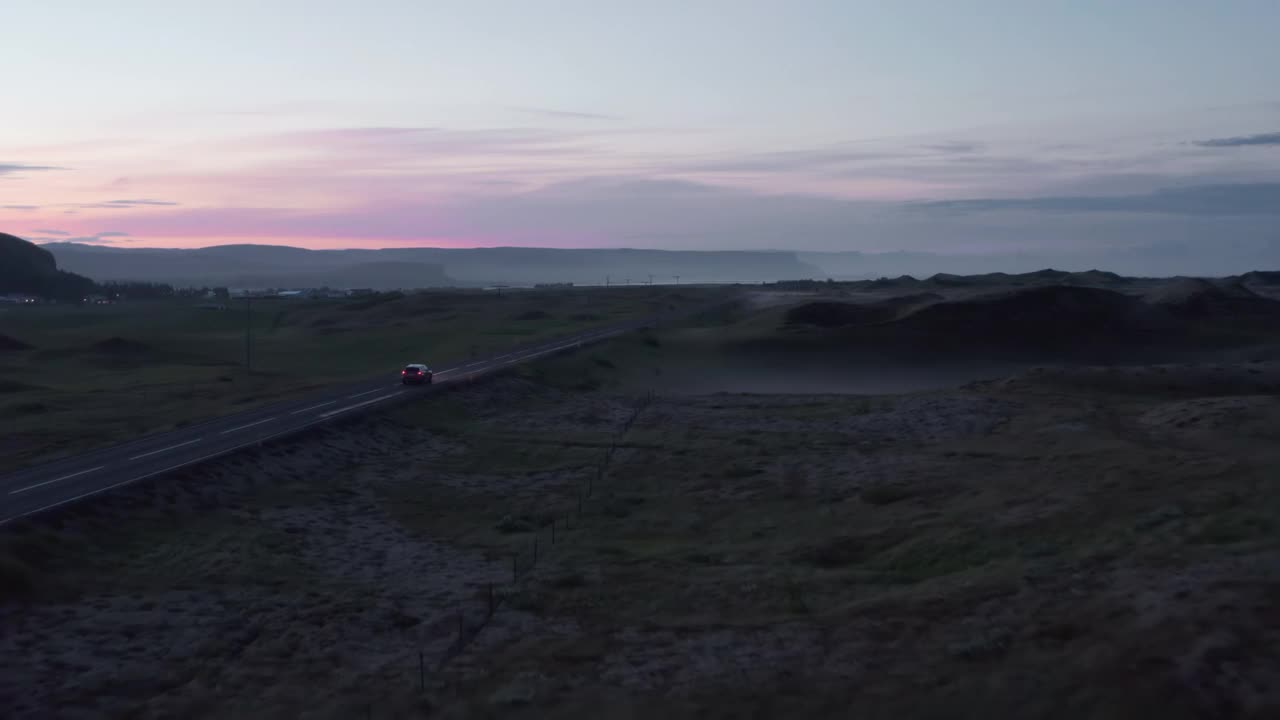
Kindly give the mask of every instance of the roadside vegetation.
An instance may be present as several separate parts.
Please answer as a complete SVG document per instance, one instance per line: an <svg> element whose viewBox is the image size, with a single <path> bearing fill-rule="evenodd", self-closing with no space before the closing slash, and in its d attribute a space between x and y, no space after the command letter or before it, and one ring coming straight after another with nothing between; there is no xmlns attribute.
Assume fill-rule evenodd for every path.
<svg viewBox="0 0 1280 720"><path fill-rule="evenodd" d="M35 461L186 424L217 415L292 396L329 383L366 378L383 372L393 377L404 362L425 362L439 369L519 345L707 301L716 290L659 288L619 288L514 292L444 291L411 294L389 293L343 300L254 300L248 313L243 300L225 306L178 299L88 306L48 305L0 308L0 414L11 420L0 437L0 473ZM246 330L251 334L251 374L246 367Z"/></svg>

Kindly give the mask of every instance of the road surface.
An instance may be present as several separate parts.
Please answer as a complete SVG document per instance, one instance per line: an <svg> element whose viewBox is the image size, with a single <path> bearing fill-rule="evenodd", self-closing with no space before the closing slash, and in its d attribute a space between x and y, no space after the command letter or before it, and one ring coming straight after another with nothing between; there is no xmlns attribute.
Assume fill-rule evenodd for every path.
<svg viewBox="0 0 1280 720"><path fill-rule="evenodd" d="M75 503L126 485L146 480L338 418L352 415L434 392L441 387L554 353L613 337L654 323L661 318L649 317L528 346L495 356L435 371L433 386L406 386L401 383L396 366L385 376L360 383L336 387L295 400L268 405L37 466L0 478L0 527L19 519Z"/></svg>

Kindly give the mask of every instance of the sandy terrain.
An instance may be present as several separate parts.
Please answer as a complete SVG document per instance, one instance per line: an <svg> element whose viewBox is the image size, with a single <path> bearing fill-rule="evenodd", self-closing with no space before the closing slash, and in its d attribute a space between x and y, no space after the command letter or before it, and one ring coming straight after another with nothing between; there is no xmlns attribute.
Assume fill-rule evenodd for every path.
<svg viewBox="0 0 1280 720"><path fill-rule="evenodd" d="M1280 568L1276 529L1280 368L1267 364L1036 371L952 390L892 396L689 394L657 396L619 444L605 478L595 469L637 403L634 394L570 391L509 376L409 408L194 471L5 539L6 603L0 607L0 715L17 718L178 717L712 717L763 716L954 717L958 707L989 717L1269 717L1280 708ZM491 583L502 606L460 655L437 667L454 636L460 607L468 624L483 616ZM512 585L512 553L527 553L537 537L538 567ZM579 516L576 502L589 480L597 483Z"/></svg>

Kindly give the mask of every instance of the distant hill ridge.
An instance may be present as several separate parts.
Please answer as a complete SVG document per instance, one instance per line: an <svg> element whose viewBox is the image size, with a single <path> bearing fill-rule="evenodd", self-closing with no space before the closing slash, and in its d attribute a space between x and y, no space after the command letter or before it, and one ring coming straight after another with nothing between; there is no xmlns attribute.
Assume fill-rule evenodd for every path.
<svg viewBox="0 0 1280 720"><path fill-rule="evenodd" d="M675 282L757 282L783 279L825 277L817 267L800 262L794 253L769 251L676 251L625 249L566 249L506 247L463 249L439 248L395 248L371 250L310 250L285 246L227 245L196 249L153 249L111 248L71 243L52 243L44 246L65 266L91 275L96 280L136 280L200 286L299 286L317 284L388 289L435 286L567 282L582 284L626 283Z"/></svg>
<svg viewBox="0 0 1280 720"><path fill-rule="evenodd" d="M240 244L191 249L123 248L69 243L44 244L64 269L86 274L99 281L150 281L182 286L301 287L324 285L388 290L420 287L573 282L580 284L669 282L764 282L827 279L827 273L817 264L838 256L844 263L865 262L864 270L874 269L880 256L854 253L824 254L783 251L704 251L503 247L459 249L449 248L391 248L371 250L314 250L285 246ZM1071 271L1049 268L1023 273L992 272L975 274L935 273L922 280L910 275L856 281L877 288L895 287L918 289L980 287L984 285L1030 286L1048 284L1122 288L1143 280L1098 269ZM1255 271L1233 278L1243 285L1280 285L1280 271ZM884 253L884 257L922 260L931 256L920 253Z"/></svg>

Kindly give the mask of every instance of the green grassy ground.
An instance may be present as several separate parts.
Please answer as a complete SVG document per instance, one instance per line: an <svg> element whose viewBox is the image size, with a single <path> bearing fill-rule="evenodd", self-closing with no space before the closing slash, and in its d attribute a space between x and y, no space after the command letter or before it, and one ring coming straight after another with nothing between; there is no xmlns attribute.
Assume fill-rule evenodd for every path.
<svg viewBox="0 0 1280 720"><path fill-rule="evenodd" d="M396 371L403 363L419 361L442 368L473 356L483 356L517 345L705 301L713 290L631 289L493 293L440 292L339 301L256 301L250 314L241 302L224 311L201 309L195 302L161 302L79 307L41 306L1 311L0 333L31 347L0 352L0 412L13 420L0 440L0 472L42 459L292 396L324 384ZM245 326L252 330L252 374L245 371Z"/></svg>
<svg viewBox="0 0 1280 720"><path fill-rule="evenodd" d="M1223 698L1240 696L1201 648L1207 626L1234 638L1274 632L1274 575L1266 570L1280 546L1271 517L1276 495L1269 435L1253 437L1249 450L1223 454L1231 427L1205 431L1194 443L1168 442L1140 420L1165 398L1037 392L999 397L1015 414L997 429L935 441L861 445L877 426L904 421L929 425L940 412L920 399L738 396L660 401L626 438L628 447L579 517L574 510L574 481L524 494L484 480L522 474L533 468L568 476L589 459L577 441L552 445L548 434L510 432L507 417L476 418L454 407L449 419L466 447L439 471L479 480L424 484L387 499L398 520L419 534L505 556L527 549L538 531L544 560L510 601L513 611L534 615L548 628L576 627L489 645L460 670L448 716L597 717L606 704L614 717L643 717L660 711L670 717L847 717L850 707L867 717L955 717L954 707L970 708L976 716L1127 717L1145 705L1171 717L1264 717L1264 712L1213 715L1198 688ZM682 362L686 330L656 335L659 351L644 338L628 338L587 353L547 360L521 374L571 392L586 377L601 388L617 388L636 367ZM1224 652L1251 677L1271 677L1277 667L1269 651L1230 639ZM619 664L667 678L687 677L694 662L707 673L685 687L668 678L651 691L619 690ZM821 427L842 418L866 418L865 432L849 433ZM775 641L797 657L765 663ZM441 408L422 406L404 410L425 423ZM561 519L560 541L551 547L545 523ZM729 659L705 657L704 641ZM1258 704L1274 710L1274 692Z"/></svg>
<svg viewBox="0 0 1280 720"><path fill-rule="evenodd" d="M79 681L48 659L94 657L103 687L169 670L178 679L143 696L155 716L218 717L247 702L260 717L385 717L727 718L732 717L946 717L1125 718L1273 717L1280 700L1277 617L1277 404L1259 367L1239 370L1255 384L1203 403L1217 385L1199 384L1195 401L1166 389L1174 371L1150 370L1160 385L1124 381L1125 391L1042 380L895 396L770 395L659 396L623 438L610 470L578 513L577 495L650 372L683 364L692 352L720 352L716 333L694 322L652 334L637 334L364 420L362 426L273 448L262 459L215 463L170 502L164 486L98 523L107 547L87 532L34 534L0 550L0 581L29 584L31 621L11 634L24 666L36 669L46 701L63 703ZM481 602L478 589L493 581L507 602L465 652L421 685L415 636L391 610L411 609L424 624ZM213 506L197 494L251 475L268 477ZM506 583L513 556L527 557L537 537L541 560L514 588ZM64 583L82 596L78 606L43 604L41 592ZM178 623L143 614L186 605L200 609ZM200 595L224 595L251 601L198 605ZM202 646L195 657L173 658L169 647ZM164 595L177 587L197 591L178 603ZM52 545L63 569L40 557ZM104 628L87 642L76 627ZM81 694L87 708L106 694Z"/></svg>

